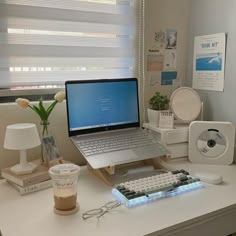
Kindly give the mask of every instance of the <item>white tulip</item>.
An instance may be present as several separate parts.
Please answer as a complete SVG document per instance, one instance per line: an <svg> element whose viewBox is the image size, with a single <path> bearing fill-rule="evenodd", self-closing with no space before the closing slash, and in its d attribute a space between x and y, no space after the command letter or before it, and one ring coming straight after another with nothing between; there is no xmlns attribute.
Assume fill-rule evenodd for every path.
<svg viewBox="0 0 236 236"><path fill-rule="evenodd" d="M59 91L61 92L56 93L54 97L55 100L60 103L64 100L65 96L65 92L63 91Z"/></svg>
<svg viewBox="0 0 236 236"><path fill-rule="evenodd" d="M29 105L29 100L27 99L22 98L18 98L17 97L16 102L19 106L23 108L27 108Z"/></svg>

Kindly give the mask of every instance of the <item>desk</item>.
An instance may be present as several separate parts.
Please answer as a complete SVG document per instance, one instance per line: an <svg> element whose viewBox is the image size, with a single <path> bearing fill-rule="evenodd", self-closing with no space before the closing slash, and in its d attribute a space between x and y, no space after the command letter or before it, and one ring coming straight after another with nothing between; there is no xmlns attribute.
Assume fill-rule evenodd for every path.
<svg viewBox="0 0 236 236"><path fill-rule="evenodd" d="M111 192L111 188L92 175L86 168L83 168L79 177L78 192L78 199L81 209L78 213L68 216L60 216L53 213L53 200L52 189L48 189L33 193L23 196L19 196L18 193L3 180L0 181L0 228L4 236L71 236L120 236L159 235L192 236L198 235L205 236L220 236L229 234L236 231L236 166L216 166L192 164L184 160L174 160L167 164L170 169L187 169L192 175L196 171L209 171L221 174L224 178L224 183L221 185L216 185L204 184L203 188L174 197L164 199L145 205L130 209L122 206L100 218L99 222L94 218L83 221L81 217L82 213L88 210L99 207L105 203L113 199Z"/></svg>

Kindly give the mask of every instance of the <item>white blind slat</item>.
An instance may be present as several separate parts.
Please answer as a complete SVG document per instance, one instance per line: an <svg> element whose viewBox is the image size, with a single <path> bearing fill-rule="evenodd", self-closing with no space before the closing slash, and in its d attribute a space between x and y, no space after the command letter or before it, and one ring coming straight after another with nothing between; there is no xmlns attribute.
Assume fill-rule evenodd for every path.
<svg viewBox="0 0 236 236"><path fill-rule="evenodd" d="M5 17L10 18L24 18L28 19L47 20L66 22L82 22L106 24L123 25L130 25L134 26L135 22L135 17L137 16L135 8L130 8L128 13L123 15L119 14L115 14L99 13L91 11L87 12L72 10L60 10L52 8L38 8L26 6L14 5L8 5L7 7L3 4L0 3L0 16L1 18Z"/></svg>
<svg viewBox="0 0 236 236"><path fill-rule="evenodd" d="M116 57L118 58L112 57L108 58L108 57L86 58L85 57L79 58L78 57L74 58L68 57L61 58L53 57L55 58L43 57L11 57L7 59L3 58L0 58L0 68L4 69L8 67L36 67L34 66L43 67L68 67L72 66L74 67L78 66L83 67L104 67L108 68L115 67L127 67L127 65L131 65L135 63L135 62L134 58L130 57L122 58L124 57Z"/></svg>
<svg viewBox="0 0 236 236"><path fill-rule="evenodd" d="M73 0L66 0L68 1L62 0L56 0L52 1L44 0L0 0L0 3L4 3L8 4L38 7L43 7L50 8L68 10L76 10L88 12L91 12L91 8L93 12L98 12L114 14L127 14L131 5L124 5L108 4L104 4L102 0L101 3L94 2L90 2ZM129 0L129 4L130 2L132 4L134 0Z"/></svg>
<svg viewBox="0 0 236 236"><path fill-rule="evenodd" d="M33 19L17 18L9 18L8 21L8 28L25 29L30 29L39 30L50 31L75 32L86 33L109 34L126 35L130 35L134 34L134 32L135 28L134 28L129 25L125 25L113 24L110 22L109 24L81 22L64 21L48 20Z"/></svg>
<svg viewBox="0 0 236 236"><path fill-rule="evenodd" d="M135 47L129 48L125 48L125 50L121 50L120 48L115 48L109 47L111 48L95 47L97 48L91 47L73 47L59 46L61 47L53 46L28 45L3 45L6 47L1 48L1 57L5 57L5 58L17 56L18 57L95 57L93 58L102 57L124 57L122 58L131 57L131 56L136 60L136 57L137 51Z"/></svg>
<svg viewBox="0 0 236 236"><path fill-rule="evenodd" d="M69 36L35 35L30 35L24 34L26 35L18 34L10 34L0 33L0 45L3 44L13 44L30 45L61 46L66 46L70 47L73 46L96 47L114 47L125 48L129 47L133 44L131 43L129 38L113 38L91 37L81 37Z"/></svg>
<svg viewBox="0 0 236 236"><path fill-rule="evenodd" d="M45 84L51 84L50 80L54 80L55 84L61 84L65 82L63 81L70 80L78 80L97 79L104 78L102 79L115 78L127 78L136 77L136 73L134 69L124 69L122 70L118 69L116 70L109 70L87 71L70 71L62 72L64 71L56 72L42 72L38 73L30 72L23 72L19 73L17 72L13 73L7 72L1 72L0 70L0 77L3 78L1 82L2 86L5 87L8 85L9 81L10 79L11 81L12 86L35 85ZM33 80L31 79L33 76ZM24 79L27 78L29 79Z"/></svg>

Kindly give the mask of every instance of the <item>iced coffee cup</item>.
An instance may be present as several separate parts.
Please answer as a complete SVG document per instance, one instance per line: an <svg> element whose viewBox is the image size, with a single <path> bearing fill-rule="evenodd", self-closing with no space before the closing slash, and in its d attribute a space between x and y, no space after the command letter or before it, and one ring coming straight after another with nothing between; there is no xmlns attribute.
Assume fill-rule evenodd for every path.
<svg viewBox="0 0 236 236"><path fill-rule="evenodd" d="M75 213L79 210L79 206L77 202L77 188L78 176L80 168L79 166L69 163L71 164L62 164L56 165L54 166L49 169L49 175L51 176L52 180L53 187L54 203L54 212L61 215L69 215Z"/></svg>

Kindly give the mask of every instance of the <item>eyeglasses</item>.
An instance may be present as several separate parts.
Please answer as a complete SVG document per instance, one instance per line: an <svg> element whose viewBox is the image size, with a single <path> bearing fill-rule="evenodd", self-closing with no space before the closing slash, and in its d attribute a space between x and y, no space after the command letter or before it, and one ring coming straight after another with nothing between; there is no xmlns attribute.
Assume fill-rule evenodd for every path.
<svg viewBox="0 0 236 236"><path fill-rule="evenodd" d="M121 204L120 202L116 201L111 201L109 202L97 209L93 209L86 212L82 214L82 218L85 220L90 218L96 216L97 220L98 219L102 216L107 213L111 210L120 206Z"/></svg>

